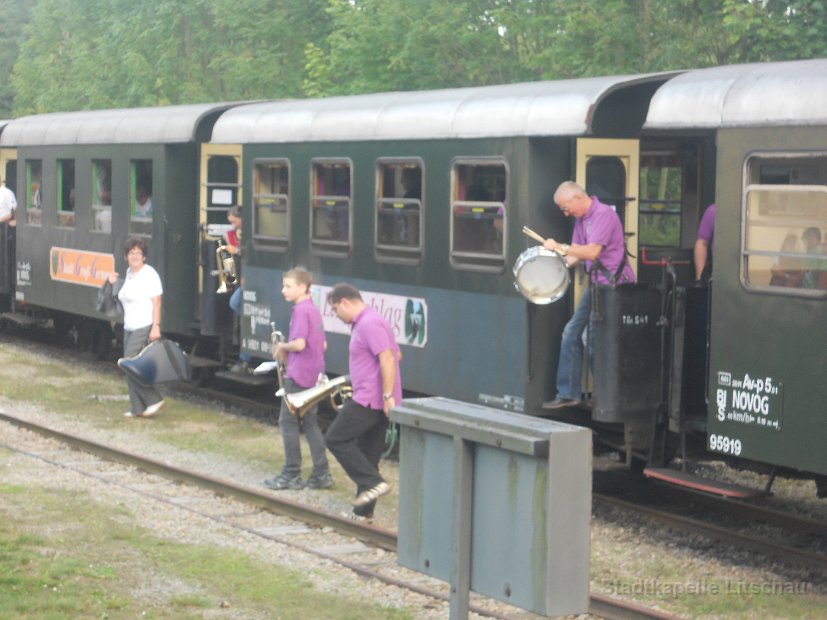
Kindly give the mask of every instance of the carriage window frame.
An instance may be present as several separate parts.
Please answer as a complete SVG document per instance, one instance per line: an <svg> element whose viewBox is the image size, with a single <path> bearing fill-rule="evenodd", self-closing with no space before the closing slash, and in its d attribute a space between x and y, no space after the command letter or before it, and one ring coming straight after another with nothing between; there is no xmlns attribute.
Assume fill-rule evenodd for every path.
<svg viewBox="0 0 827 620"><path fill-rule="evenodd" d="M224 153L211 153L207 156L205 177L202 184L207 198L201 208L200 220L205 226L208 234L221 238L232 226L228 224L227 217L230 211L236 206L241 207L243 191L242 168L242 162L240 156ZM232 162L235 168L230 172L234 173L233 181L216 180L214 174L219 171L211 167L213 160Z"/></svg>
<svg viewBox="0 0 827 620"><path fill-rule="evenodd" d="M76 214L75 210L76 206L76 168L74 159L57 159L56 189L57 207L57 226L65 228L74 228L76 223ZM68 168L71 168L71 180L67 174ZM67 180L71 183L67 187Z"/></svg>
<svg viewBox="0 0 827 620"><path fill-rule="evenodd" d="M112 201L111 197L113 192L112 179L113 168L111 158L94 158L91 162L91 231L95 233L112 234ZM109 195L108 202L100 198L105 182L107 182ZM100 172L102 166L108 168L108 181Z"/></svg>
<svg viewBox="0 0 827 620"><path fill-rule="evenodd" d="M26 159L26 175L27 179L26 198L26 224L33 226L42 226L43 178L43 160L39 158ZM35 176L35 168L38 172ZM35 184L35 178L38 180Z"/></svg>
<svg viewBox="0 0 827 620"><path fill-rule="evenodd" d="M686 179L686 162L682 161L679 150L669 151L647 153L641 156L638 210L638 236L640 245L659 247L682 248L684 192ZM668 176L672 170L677 173L677 197L671 197L659 190L653 195L648 195L648 183L650 179L649 172L657 170L661 186L657 189L665 191L676 183L672 178L663 177L664 171ZM649 237L650 230L662 228L657 221L668 222L673 226L665 226L664 238L655 240ZM656 166L645 165L644 160L649 159L665 160L671 157L678 160L672 163L660 163Z"/></svg>
<svg viewBox="0 0 827 620"><path fill-rule="evenodd" d="M745 160L742 175L741 235L740 248L740 280L743 287L752 291L797 297L827 298L827 288L807 288L805 284L799 282L809 270L797 267L803 263L824 265L825 269L812 270L827 273L827 181L827 152L787 153L771 152L751 153ZM816 194L823 195L822 218L815 217L804 208L796 212L786 208L773 211L770 203L774 193L791 195L802 194L802 201L793 203L803 205L809 202L804 196ZM796 162L803 163L821 158L823 169L817 182L808 182L796 177ZM778 234L772 249L758 248L751 241L751 231L759 226L768 229L778 228ZM821 245L822 253L808 253L801 246L801 232L815 225L822 233ZM754 274L770 271L769 282L757 282ZM770 266L762 270L750 266L751 258ZM796 247L784 248L789 237L795 237ZM768 198L759 204L759 196ZM759 167L763 162L769 164L764 168ZM786 260L786 267L781 267Z"/></svg>
<svg viewBox="0 0 827 620"><path fill-rule="evenodd" d="M253 161L252 174L252 209L253 213L252 226L253 243L256 248L284 253L288 251L290 245L292 180L293 176L291 163L288 158L258 158ZM287 171L286 188L286 193L260 192L260 185L259 166L273 166L274 164ZM260 211L267 209L272 213L279 212L284 214L284 234L277 236L263 234L259 229Z"/></svg>
<svg viewBox="0 0 827 620"><path fill-rule="evenodd" d="M418 157L383 157L377 159L375 165L374 251L376 260L380 262L413 265L421 265L424 254L425 220L425 164L423 159ZM384 173L388 166L398 166L403 168L402 177L405 169L417 169L419 176L419 197L409 197L385 196ZM417 217L415 244L386 242L382 237L382 221L385 210L392 214L398 213L403 218L401 235L410 235L412 216ZM411 212L412 208L416 210L415 214ZM394 179L401 184L401 179Z"/></svg>
<svg viewBox="0 0 827 620"><path fill-rule="evenodd" d="M309 238L311 253L317 256L323 256L349 259L352 247L353 231L354 165L352 159L347 157L320 157L311 159L309 171ZM345 210L347 223L346 228L347 239L335 238L328 239L317 236L316 218L321 208L333 208L335 213ZM348 171L348 194L335 194L327 193L325 188L321 193L316 193L319 187L317 169L325 166L346 166ZM336 213L335 219L342 219Z"/></svg>
<svg viewBox="0 0 827 620"><path fill-rule="evenodd" d="M473 157L465 156L453 159L451 163L450 182L449 252L451 265L456 269L492 273L504 273L506 266L506 257L508 253L508 206L511 189L511 174L508 162L504 157ZM502 167L504 175L503 200L467 200L459 197L460 187L459 168L472 166L481 168ZM500 240L499 252L469 251L456 249L457 227L457 215L462 219L489 219L501 221L501 231L497 231L496 224L492 222L492 228L496 239Z"/></svg>
<svg viewBox="0 0 827 620"><path fill-rule="evenodd" d="M154 200L154 168L152 159L135 158L130 160L130 195L129 199L130 209L130 234L151 238L155 211L158 203ZM138 202L138 187L142 187L147 194L147 198L150 203L150 215L137 216Z"/></svg>

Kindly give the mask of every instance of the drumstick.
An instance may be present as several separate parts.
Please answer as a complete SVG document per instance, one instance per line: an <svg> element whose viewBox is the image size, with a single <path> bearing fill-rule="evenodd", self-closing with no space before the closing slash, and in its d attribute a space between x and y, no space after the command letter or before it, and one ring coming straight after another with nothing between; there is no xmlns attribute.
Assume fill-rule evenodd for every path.
<svg viewBox="0 0 827 620"><path fill-rule="evenodd" d="M540 243L544 243L545 239L538 234L527 226L523 226L522 232L531 238Z"/></svg>

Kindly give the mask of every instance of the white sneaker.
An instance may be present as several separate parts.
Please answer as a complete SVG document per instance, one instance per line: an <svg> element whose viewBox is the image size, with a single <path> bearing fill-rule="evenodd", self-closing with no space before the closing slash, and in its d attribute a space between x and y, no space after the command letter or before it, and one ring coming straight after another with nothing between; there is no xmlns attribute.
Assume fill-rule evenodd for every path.
<svg viewBox="0 0 827 620"><path fill-rule="evenodd" d="M163 408L165 404L165 400L161 400L156 403L147 407L145 411L140 415L143 417L151 417L157 413Z"/></svg>
<svg viewBox="0 0 827 620"><path fill-rule="evenodd" d="M123 416L128 418L137 417L141 417L141 414L134 414L130 411L128 411L124 413Z"/></svg>
<svg viewBox="0 0 827 620"><path fill-rule="evenodd" d="M390 486L384 481L379 483L375 486L359 494L351 505L357 507L365 505L377 499L381 496L388 493L390 490Z"/></svg>

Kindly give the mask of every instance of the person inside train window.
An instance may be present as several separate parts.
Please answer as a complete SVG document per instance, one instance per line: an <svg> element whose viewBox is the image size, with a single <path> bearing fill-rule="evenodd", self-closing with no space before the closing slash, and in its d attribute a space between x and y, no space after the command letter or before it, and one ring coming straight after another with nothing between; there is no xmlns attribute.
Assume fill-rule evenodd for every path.
<svg viewBox="0 0 827 620"><path fill-rule="evenodd" d="M93 222L94 230L107 233L111 233L112 227L111 200L111 160L93 160L92 167L93 184L94 192L92 209L93 207L94 218Z"/></svg>
<svg viewBox="0 0 827 620"><path fill-rule="evenodd" d="M152 216L152 202L151 197L145 185L141 184L136 187L135 195L134 214L135 217L144 218L148 218Z"/></svg>
<svg viewBox="0 0 827 620"><path fill-rule="evenodd" d="M799 258L789 256L789 254L799 254L802 252L798 237L795 233L788 233L784 239L780 248L781 255L775 258L771 270L770 286L796 287L799 286L803 277L803 269Z"/></svg>
<svg viewBox="0 0 827 620"><path fill-rule="evenodd" d="M592 284L610 284L635 282L635 275L627 260L623 227L617 214L611 206L601 203L596 196L589 196L582 187L572 181L566 181L559 186L554 195L554 201L564 214L576 218L571 244L560 243L552 238L545 239L543 246L563 257L569 268L583 260ZM591 286L586 288L574 313L563 330L556 381L557 394L553 400L543 403L542 408L553 410L578 406L582 403L581 376L584 348L582 337L590 319L591 299Z"/></svg>
<svg viewBox="0 0 827 620"><path fill-rule="evenodd" d="M802 240L804 247L805 257L803 263L804 272L801 284L801 288L814 289L827 289L827 257L823 258L819 256L825 254L824 249L821 243L822 239L822 234L820 229L816 227L809 227L802 233Z"/></svg>
<svg viewBox="0 0 827 620"><path fill-rule="evenodd" d="M693 253L696 281L707 281L711 275L713 256L714 235L716 204L713 203L708 206L703 215L699 227Z"/></svg>
<svg viewBox="0 0 827 620"><path fill-rule="evenodd" d="M13 191L6 187L4 180L0 177L0 223L8 224L8 226L13 227L16 225L16 221L14 217L17 206L16 198Z"/></svg>
<svg viewBox="0 0 827 620"><path fill-rule="evenodd" d="M241 281L241 256L242 214L240 206L235 206L227 213L227 220L232 227L224 234L224 244L228 253L233 256L235 263L235 276L238 283L230 297L229 304L236 318L240 321L241 315L242 290ZM234 372L249 373L252 355L242 351L239 355L239 361L230 368Z"/></svg>

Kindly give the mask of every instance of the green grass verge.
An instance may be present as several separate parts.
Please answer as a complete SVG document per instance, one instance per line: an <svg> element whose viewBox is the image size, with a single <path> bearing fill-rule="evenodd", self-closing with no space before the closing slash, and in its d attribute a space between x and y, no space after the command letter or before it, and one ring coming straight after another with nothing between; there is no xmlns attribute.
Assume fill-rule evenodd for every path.
<svg viewBox="0 0 827 620"><path fill-rule="evenodd" d="M128 508L98 503L87 493L44 487L0 486L0 618L40 619L63 618L145 618L166 619L214 617L224 607L224 617L249 614L257 617L294 619L410 619L408 611L363 604L314 590L309 579L299 572L252 559L235 550L174 542L158 538L146 529L135 527Z"/></svg>

